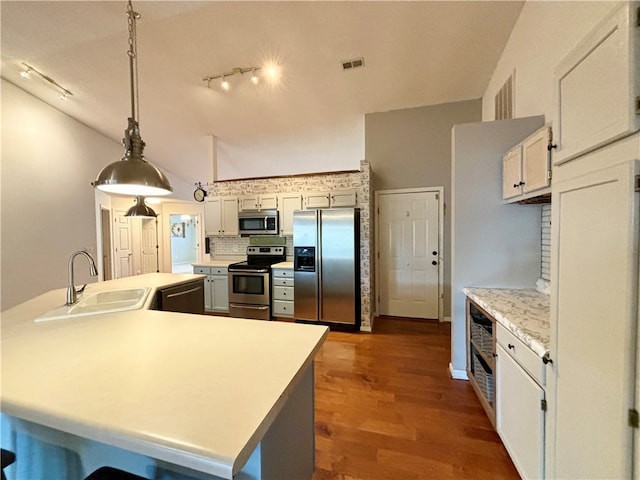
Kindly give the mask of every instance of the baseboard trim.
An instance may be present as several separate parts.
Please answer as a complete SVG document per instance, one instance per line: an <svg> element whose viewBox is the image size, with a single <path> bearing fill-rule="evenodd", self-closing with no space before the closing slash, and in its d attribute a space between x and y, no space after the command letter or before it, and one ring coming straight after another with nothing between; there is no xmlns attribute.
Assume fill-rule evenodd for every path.
<svg viewBox="0 0 640 480"><path fill-rule="evenodd" d="M360 330L360 331L365 332L371 333L372 331L372 326L367 326L361 325Z"/></svg>
<svg viewBox="0 0 640 480"><path fill-rule="evenodd" d="M451 363L449 363L449 370L451 378L456 379L464 380L468 380L467 371L463 370L454 369Z"/></svg>
<svg viewBox="0 0 640 480"><path fill-rule="evenodd" d="M447 322L451 323L452 319L450 316L446 316L443 318L443 322Z"/></svg>

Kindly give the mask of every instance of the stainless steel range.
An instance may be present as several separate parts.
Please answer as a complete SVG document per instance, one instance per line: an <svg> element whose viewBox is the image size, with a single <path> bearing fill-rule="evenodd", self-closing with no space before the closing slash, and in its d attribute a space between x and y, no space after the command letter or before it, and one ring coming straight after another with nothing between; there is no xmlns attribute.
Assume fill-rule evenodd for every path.
<svg viewBox="0 0 640 480"><path fill-rule="evenodd" d="M286 258L284 246L248 246L247 251L247 261L230 264L228 268L229 278L229 312L231 317L271 320L271 265L284 261Z"/></svg>

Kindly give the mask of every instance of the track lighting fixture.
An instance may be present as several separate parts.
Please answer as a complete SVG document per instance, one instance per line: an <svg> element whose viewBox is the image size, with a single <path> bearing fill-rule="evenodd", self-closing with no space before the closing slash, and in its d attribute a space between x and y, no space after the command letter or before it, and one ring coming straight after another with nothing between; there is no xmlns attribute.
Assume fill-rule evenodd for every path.
<svg viewBox="0 0 640 480"><path fill-rule="evenodd" d="M255 85L259 84L260 78L258 74L262 71L262 67L253 66L251 67L237 67L228 72L207 76L202 79L206 83L208 88L211 88L211 82L214 80L220 79L220 87L225 91L230 89L230 83L228 79L236 75L243 75L246 73L251 73L251 82Z"/></svg>
<svg viewBox="0 0 640 480"><path fill-rule="evenodd" d="M33 67L23 62L21 64L26 69L20 72L20 76L25 79L31 79L33 74L35 74L60 92L60 100L66 100L69 96L73 96L73 93L67 89L63 87L53 79L50 77L37 70Z"/></svg>

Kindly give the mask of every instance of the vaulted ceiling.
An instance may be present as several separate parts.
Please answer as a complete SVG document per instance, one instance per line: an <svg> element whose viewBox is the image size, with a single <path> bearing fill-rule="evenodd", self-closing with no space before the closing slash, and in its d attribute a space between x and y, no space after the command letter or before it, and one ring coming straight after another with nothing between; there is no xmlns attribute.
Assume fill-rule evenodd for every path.
<svg viewBox="0 0 640 480"><path fill-rule="evenodd" d="M290 2L212 1L136 1L133 6L141 15L138 25L138 57L141 129L147 159L189 182L213 180L216 161L218 179L355 169L364 155L364 114L368 113L481 98L524 2L520 1L412 1L366 2L299 1ZM130 111L126 1L9 1L0 1L2 77L114 140L120 142ZM217 79L207 87L204 77L273 62L279 68L274 81L265 76L254 86L248 73L229 78L230 89L223 92ZM66 102L58 99L60 93L39 78L23 79L20 75L24 61L74 93ZM364 57L364 67L344 70L341 61Z"/></svg>

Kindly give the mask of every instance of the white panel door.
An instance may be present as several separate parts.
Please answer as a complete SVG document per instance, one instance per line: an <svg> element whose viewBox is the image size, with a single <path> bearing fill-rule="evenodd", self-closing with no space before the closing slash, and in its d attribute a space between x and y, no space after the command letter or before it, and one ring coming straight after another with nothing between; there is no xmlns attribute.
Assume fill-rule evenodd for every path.
<svg viewBox="0 0 640 480"><path fill-rule="evenodd" d="M142 222L141 242L142 268L142 274L158 272L158 251L157 246L158 242L157 237L157 223L156 219L144 219Z"/></svg>
<svg viewBox="0 0 640 480"><path fill-rule="evenodd" d="M132 249L132 237L130 221L129 217L126 217L124 211L115 211L114 220L114 240L115 256L116 260L115 265L115 279L131 276L133 274Z"/></svg>
<svg viewBox="0 0 640 480"><path fill-rule="evenodd" d="M631 478L633 429L628 425L628 411L633 407L638 290L637 279L638 257L638 193L634 193L634 177L638 169L635 161L557 184L552 200L553 210L552 224L554 249L552 274L556 292L552 297L551 339L552 373L549 377L551 442L549 452L551 459L547 472L549 478L575 479L596 478Z"/></svg>
<svg viewBox="0 0 640 480"><path fill-rule="evenodd" d="M379 229L379 303L379 313L385 315L434 319L439 319L439 309L438 286L440 256L439 241L439 203L438 194L434 192L380 194L378 215Z"/></svg>

